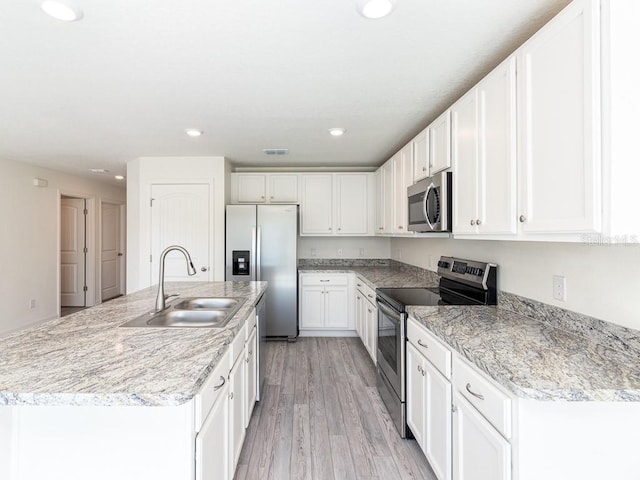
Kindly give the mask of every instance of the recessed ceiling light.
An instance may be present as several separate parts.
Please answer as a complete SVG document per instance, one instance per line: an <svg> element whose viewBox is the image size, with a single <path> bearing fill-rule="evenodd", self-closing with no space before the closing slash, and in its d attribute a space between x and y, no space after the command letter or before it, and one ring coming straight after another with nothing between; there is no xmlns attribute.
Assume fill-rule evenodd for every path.
<svg viewBox="0 0 640 480"><path fill-rule="evenodd" d="M329 131L330 135L338 137L338 136L342 136L344 134L346 130L343 128L330 128Z"/></svg>
<svg viewBox="0 0 640 480"><path fill-rule="evenodd" d="M109 173L109 171L108 169L100 168L91 168L88 170L92 173L100 174L104 174Z"/></svg>
<svg viewBox="0 0 640 480"><path fill-rule="evenodd" d="M122 175L115 175L115 179L119 180L123 180L125 177Z"/></svg>
<svg viewBox="0 0 640 480"><path fill-rule="evenodd" d="M395 7L397 0L357 0L356 6L359 13L366 18L371 19L377 19L382 18L390 14Z"/></svg>
<svg viewBox="0 0 640 480"><path fill-rule="evenodd" d="M71 22L79 20L83 18L83 12L78 8L66 2L50 0L41 1L41 9L50 16L61 21Z"/></svg>
<svg viewBox="0 0 640 480"><path fill-rule="evenodd" d="M198 137L202 135L203 135L204 132L198 129L192 128L187 128L189 129L185 129L186 134L191 137Z"/></svg>

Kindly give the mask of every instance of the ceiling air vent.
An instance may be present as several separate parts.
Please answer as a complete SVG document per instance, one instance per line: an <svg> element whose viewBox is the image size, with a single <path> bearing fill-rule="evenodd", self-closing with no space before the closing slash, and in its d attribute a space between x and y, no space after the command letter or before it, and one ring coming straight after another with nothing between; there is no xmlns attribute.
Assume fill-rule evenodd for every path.
<svg viewBox="0 0 640 480"><path fill-rule="evenodd" d="M265 149L263 150L264 154L269 155L287 155L289 151L288 149L280 148L275 148L273 149Z"/></svg>

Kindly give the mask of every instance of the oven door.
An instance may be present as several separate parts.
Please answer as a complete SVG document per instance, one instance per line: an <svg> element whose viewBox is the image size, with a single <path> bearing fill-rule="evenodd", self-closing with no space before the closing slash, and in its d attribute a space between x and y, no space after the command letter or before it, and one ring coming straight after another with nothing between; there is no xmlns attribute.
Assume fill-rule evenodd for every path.
<svg viewBox="0 0 640 480"><path fill-rule="evenodd" d="M397 312L382 299L379 296L377 300L378 311L377 354L377 359L380 369L385 376L400 402L405 402L405 340L406 314Z"/></svg>

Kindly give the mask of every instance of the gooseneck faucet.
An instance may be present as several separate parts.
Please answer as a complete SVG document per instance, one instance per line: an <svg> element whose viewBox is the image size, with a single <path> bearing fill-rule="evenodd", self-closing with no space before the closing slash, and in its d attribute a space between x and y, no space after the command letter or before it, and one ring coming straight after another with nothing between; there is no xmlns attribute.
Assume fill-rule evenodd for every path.
<svg viewBox="0 0 640 480"><path fill-rule="evenodd" d="M187 272L190 277L197 273L190 256L189 252L184 247L177 245L173 245L164 249L160 257L160 267L158 291L156 300L155 309L158 313L166 308L165 300L166 300L164 292L164 276L165 258L168 253L175 250L182 252L186 258L187 264Z"/></svg>

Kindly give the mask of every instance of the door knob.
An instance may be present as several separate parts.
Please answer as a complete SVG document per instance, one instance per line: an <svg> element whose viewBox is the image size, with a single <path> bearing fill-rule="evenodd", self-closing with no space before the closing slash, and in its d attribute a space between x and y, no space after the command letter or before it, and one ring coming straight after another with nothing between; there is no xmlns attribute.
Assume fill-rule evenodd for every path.
<svg viewBox="0 0 640 480"><path fill-rule="evenodd" d="M122 255L123 257L123 253L119 252L118 252L117 256L121 257Z"/></svg>
<svg viewBox="0 0 640 480"><path fill-rule="evenodd" d="M526 221L526 217L524 215L520 215L519 220L522 224L523 223Z"/></svg>
<svg viewBox="0 0 640 480"><path fill-rule="evenodd" d="M203 266L201 269L202 272L205 272L209 269L205 266Z"/></svg>

